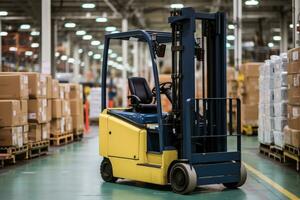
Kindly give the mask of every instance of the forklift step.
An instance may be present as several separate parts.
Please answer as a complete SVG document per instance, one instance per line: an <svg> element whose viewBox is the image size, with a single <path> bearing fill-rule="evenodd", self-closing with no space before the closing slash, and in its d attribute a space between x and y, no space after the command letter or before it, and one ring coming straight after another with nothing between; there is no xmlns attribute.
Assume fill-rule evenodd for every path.
<svg viewBox="0 0 300 200"><path fill-rule="evenodd" d="M161 168L161 165L152 164L148 163L140 163L136 165L142 166L154 168Z"/></svg>

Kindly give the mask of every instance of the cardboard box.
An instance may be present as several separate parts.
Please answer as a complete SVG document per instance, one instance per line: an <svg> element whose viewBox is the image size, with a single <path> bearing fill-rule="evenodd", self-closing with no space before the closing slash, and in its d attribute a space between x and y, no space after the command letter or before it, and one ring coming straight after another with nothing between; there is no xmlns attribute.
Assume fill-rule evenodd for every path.
<svg viewBox="0 0 300 200"><path fill-rule="evenodd" d="M292 142L292 146L295 146L293 147L299 148L300 146L300 130L297 130L291 129L291 136L292 136L291 138Z"/></svg>
<svg viewBox="0 0 300 200"><path fill-rule="evenodd" d="M54 79L52 79L52 92L51 96L53 100L54 99L60 98L60 94L59 90L60 92L59 88L59 84L58 80Z"/></svg>
<svg viewBox="0 0 300 200"><path fill-rule="evenodd" d="M62 116L62 100L60 99L52 99L51 103L52 105L52 116L53 120L55 118L61 118Z"/></svg>
<svg viewBox="0 0 300 200"><path fill-rule="evenodd" d="M296 74L300 73L300 62L290 62L292 63L288 63L288 67L287 68L288 74L293 74L297 73Z"/></svg>
<svg viewBox="0 0 300 200"><path fill-rule="evenodd" d="M49 123L41 124L42 132L41 138L42 140L46 140L50 138L50 121Z"/></svg>
<svg viewBox="0 0 300 200"><path fill-rule="evenodd" d="M259 77L259 70L260 66L264 63L253 62L249 62L251 63L246 63L242 65L241 70L241 71L245 78L246 77Z"/></svg>
<svg viewBox="0 0 300 200"><path fill-rule="evenodd" d="M46 112L47 113L46 116L47 119L45 120L48 122L50 122L52 118L52 100L51 99L47 99L47 103Z"/></svg>
<svg viewBox="0 0 300 200"><path fill-rule="evenodd" d="M242 124L253 125L257 125L258 121L258 104L242 104L241 107L241 120Z"/></svg>
<svg viewBox="0 0 300 200"><path fill-rule="evenodd" d="M294 49L290 49L287 54L288 58L288 62L290 63L299 62L300 60L300 48L292 48Z"/></svg>
<svg viewBox="0 0 300 200"><path fill-rule="evenodd" d="M41 134L42 132L41 125L39 124L32 123L34 124L29 124L28 140L28 141L33 142L37 142L41 141L42 134Z"/></svg>
<svg viewBox="0 0 300 200"><path fill-rule="evenodd" d="M0 128L0 146L18 146L18 137L19 127L2 127L4 128Z"/></svg>
<svg viewBox="0 0 300 200"><path fill-rule="evenodd" d="M293 129L300 130L300 106L299 106L288 104L288 125L290 129Z"/></svg>
<svg viewBox="0 0 300 200"><path fill-rule="evenodd" d="M65 119L63 118L59 118L61 119L53 119L51 122L51 126L50 130L51 134L56 135L60 134L65 133Z"/></svg>
<svg viewBox="0 0 300 200"><path fill-rule="evenodd" d="M52 79L51 75L46 75L46 97L47 99L51 99L52 97Z"/></svg>
<svg viewBox="0 0 300 200"><path fill-rule="evenodd" d="M0 73L0 99L14 99L19 100L24 99L28 99L29 95L28 86L28 79L27 75L18 74Z"/></svg>
<svg viewBox="0 0 300 200"><path fill-rule="evenodd" d="M257 104L259 101L259 90L253 90L253 91L245 93L246 94L242 95L242 103L245 104Z"/></svg>
<svg viewBox="0 0 300 200"><path fill-rule="evenodd" d="M23 132L23 142L24 146L26 144L28 144L28 132Z"/></svg>
<svg viewBox="0 0 300 200"><path fill-rule="evenodd" d="M73 130L72 121L72 117L68 116L69 117L65 117L65 131L68 132L72 132Z"/></svg>
<svg viewBox="0 0 300 200"><path fill-rule="evenodd" d="M28 102L28 121L30 122L43 123L47 122L47 99L43 98L44 99L30 99Z"/></svg>
<svg viewBox="0 0 300 200"><path fill-rule="evenodd" d="M72 83L74 84L69 84L70 90L70 91L69 95L70 99L83 99L83 92L82 85L78 84L76 84Z"/></svg>
<svg viewBox="0 0 300 200"><path fill-rule="evenodd" d="M65 87L61 84L59 84L59 98L63 100L66 98L64 97L65 95Z"/></svg>
<svg viewBox="0 0 300 200"><path fill-rule="evenodd" d="M62 100L62 116L65 117L72 115L71 114L70 105L70 101L68 100Z"/></svg>
<svg viewBox="0 0 300 200"><path fill-rule="evenodd" d="M76 131L83 131L84 127L84 122L83 115L72 115L72 122L73 130Z"/></svg>
<svg viewBox="0 0 300 200"><path fill-rule="evenodd" d="M70 85L68 84L59 84L60 86L60 90L64 92L64 99L70 99Z"/></svg>
<svg viewBox="0 0 300 200"><path fill-rule="evenodd" d="M299 105L300 105L300 74L289 74L288 77L288 92L287 90L288 96L288 101L290 104Z"/></svg>
<svg viewBox="0 0 300 200"><path fill-rule="evenodd" d="M28 122L28 101L26 100L21 100L20 102L21 112L20 117L20 121L21 125L26 125Z"/></svg>
<svg viewBox="0 0 300 200"><path fill-rule="evenodd" d="M82 100L78 99L71 99L70 102L70 109L71 115L82 115L83 113L83 104Z"/></svg>
<svg viewBox="0 0 300 200"><path fill-rule="evenodd" d="M23 128L23 133L28 132L29 132L29 125L27 124L22 126Z"/></svg>
<svg viewBox="0 0 300 200"><path fill-rule="evenodd" d="M46 89L47 91L46 84L46 76L38 73L32 72L27 72L24 74L28 75L28 79L29 95L30 98L46 98Z"/></svg>
<svg viewBox="0 0 300 200"><path fill-rule="evenodd" d="M227 81L236 80L235 75L235 71L234 67L227 67Z"/></svg>
<svg viewBox="0 0 300 200"><path fill-rule="evenodd" d="M290 145L292 145L292 134L290 128L287 126L285 126L284 129L284 143Z"/></svg>
<svg viewBox="0 0 300 200"><path fill-rule="evenodd" d="M20 114L21 116L20 101L16 100L0 100L0 127L14 126L18 126L21 125Z"/></svg>

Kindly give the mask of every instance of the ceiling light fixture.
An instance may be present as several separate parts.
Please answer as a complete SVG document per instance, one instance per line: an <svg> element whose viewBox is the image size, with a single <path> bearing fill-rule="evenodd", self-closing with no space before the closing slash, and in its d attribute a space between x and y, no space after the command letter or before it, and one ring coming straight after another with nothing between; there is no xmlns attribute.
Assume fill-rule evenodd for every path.
<svg viewBox="0 0 300 200"><path fill-rule="evenodd" d="M86 34L86 31L82 30L78 30L77 32L76 30L76 35L81 36Z"/></svg>
<svg viewBox="0 0 300 200"><path fill-rule="evenodd" d="M0 36L7 36L8 34L8 32L2 31L4 32L0 32Z"/></svg>
<svg viewBox="0 0 300 200"><path fill-rule="evenodd" d="M32 56L33 54L33 52L31 51L25 51L25 56Z"/></svg>
<svg viewBox="0 0 300 200"><path fill-rule="evenodd" d="M280 41L281 40L281 36L273 36L273 40L276 41Z"/></svg>
<svg viewBox="0 0 300 200"><path fill-rule="evenodd" d="M78 49L78 53L80 54L83 53L83 49Z"/></svg>
<svg viewBox="0 0 300 200"><path fill-rule="evenodd" d="M15 47L9 47L9 51L16 52L17 50L17 48Z"/></svg>
<svg viewBox="0 0 300 200"><path fill-rule="evenodd" d="M96 23L97 22L103 23L108 21L109 20L105 17L97 17L96 19Z"/></svg>
<svg viewBox="0 0 300 200"><path fill-rule="evenodd" d="M88 9L92 9L96 7L97 6L93 3L85 3L80 6L83 8Z"/></svg>
<svg viewBox="0 0 300 200"><path fill-rule="evenodd" d="M60 55L60 53L59 52L55 52L55 57L59 57Z"/></svg>
<svg viewBox="0 0 300 200"><path fill-rule="evenodd" d="M270 48L274 47L274 43L270 42L268 44L269 49Z"/></svg>
<svg viewBox="0 0 300 200"><path fill-rule="evenodd" d="M27 30L31 28L32 27L28 24L22 24L21 26L20 24L20 29L25 30Z"/></svg>
<svg viewBox="0 0 300 200"><path fill-rule="evenodd" d="M31 36L39 36L40 34L40 32L38 31L32 31L31 34Z"/></svg>
<svg viewBox="0 0 300 200"><path fill-rule="evenodd" d="M75 59L73 58L68 58L68 61L66 62L70 63L74 63L75 61Z"/></svg>
<svg viewBox="0 0 300 200"><path fill-rule="evenodd" d="M175 3L177 4L172 4L171 3L170 8L175 9L180 9L184 7L184 5L179 3Z"/></svg>
<svg viewBox="0 0 300 200"><path fill-rule="evenodd" d="M8 14L8 12L6 11L0 11L0 16L7 16Z"/></svg>
<svg viewBox="0 0 300 200"><path fill-rule="evenodd" d="M92 40L94 41L91 41L91 45L93 46L97 46L100 45L100 41L96 40Z"/></svg>
<svg viewBox="0 0 300 200"><path fill-rule="evenodd" d="M116 61L117 60L119 62L121 62L123 60L122 57L117 57Z"/></svg>
<svg viewBox="0 0 300 200"><path fill-rule="evenodd" d="M105 31L109 32L116 31L116 27L112 26L107 26L109 27L105 27Z"/></svg>
<svg viewBox="0 0 300 200"><path fill-rule="evenodd" d="M64 27L67 28L75 28L76 26L76 24L72 22L68 22L64 24Z"/></svg>
<svg viewBox="0 0 300 200"><path fill-rule="evenodd" d="M90 35L85 35L81 38L84 40L91 40L92 38L92 36Z"/></svg>
<svg viewBox="0 0 300 200"><path fill-rule="evenodd" d="M115 53L113 53L111 54L110 55L111 58L116 58L117 56L117 54Z"/></svg>
<svg viewBox="0 0 300 200"><path fill-rule="evenodd" d="M255 6L259 4L259 1L257 0L246 0L245 3L245 5L250 6Z"/></svg>
<svg viewBox="0 0 300 200"><path fill-rule="evenodd" d="M93 57L93 59L98 60L102 57L101 56L100 54L94 54Z"/></svg>
<svg viewBox="0 0 300 200"><path fill-rule="evenodd" d="M228 27L228 29L232 29L231 30L235 29L235 25L231 24L229 24Z"/></svg>
<svg viewBox="0 0 300 200"><path fill-rule="evenodd" d="M31 48L38 48L39 47L39 43L32 43L31 46Z"/></svg>
<svg viewBox="0 0 300 200"><path fill-rule="evenodd" d="M92 56L93 54L92 50L91 52L90 50L88 53L88 56Z"/></svg>
<svg viewBox="0 0 300 200"><path fill-rule="evenodd" d="M60 59L63 61L66 61L68 57L66 55L62 55Z"/></svg>
<svg viewBox="0 0 300 200"><path fill-rule="evenodd" d="M228 41L232 41L235 40L235 36L233 35L227 35L227 39Z"/></svg>

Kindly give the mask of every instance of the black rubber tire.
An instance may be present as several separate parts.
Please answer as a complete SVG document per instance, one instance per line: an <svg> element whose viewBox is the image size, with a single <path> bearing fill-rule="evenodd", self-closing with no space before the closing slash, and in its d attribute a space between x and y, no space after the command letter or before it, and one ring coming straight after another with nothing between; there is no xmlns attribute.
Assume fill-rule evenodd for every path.
<svg viewBox="0 0 300 200"><path fill-rule="evenodd" d="M235 183L223 183L223 184L226 188L233 189L240 187L246 182L247 178L247 171L244 165L245 164L241 164L241 168L240 173L241 173L240 177L240 181Z"/></svg>
<svg viewBox="0 0 300 200"><path fill-rule="evenodd" d="M180 194L187 194L193 192L197 185L197 175L193 167L190 165L186 163L176 163L171 167L169 178L170 176L170 181L173 192Z"/></svg>
<svg viewBox="0 0 300 200"><path fill-rule="evenodd" d="M111 163L109 159L107 158L103 158L102 163L101 161L100 172L102 178L105 182L109 182L113 183L117 181L118 178L114 177L113 175L113 171Z"/></svg>

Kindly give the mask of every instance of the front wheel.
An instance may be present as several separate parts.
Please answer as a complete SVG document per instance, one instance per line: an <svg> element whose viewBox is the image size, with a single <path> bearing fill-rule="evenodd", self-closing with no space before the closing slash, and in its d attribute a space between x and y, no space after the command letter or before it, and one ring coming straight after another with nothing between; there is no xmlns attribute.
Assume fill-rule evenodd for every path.
<svg viewBox="0 0 300 200"><path fill-rule="evenodd" d="M194 168L190 165L185 163L177 163L173 165L170 172L170 180L171 186L174 192L177 193L182 194L186 194L192 192L196 188L197 184L197 175Z"/></svg>
<svg viewBox="0 0 300 200"><path fill-rule="evenodd" d="M245 164L241 164L240 175L240 180L239 182L231 183L223 183L223 184L226 188L233 189L240 187L246 182L247 176L247 171L244 165Z"/></svg>
<svg viewBox="0 0 300 200"><path fill-rule="evenodd" d="M100 172L102 179L106 182L112 182L112 183L117 181L117 178L113 176L113 171L111 163L109 159L107 158L103 158L102 163L101 161Z"/></svg>

